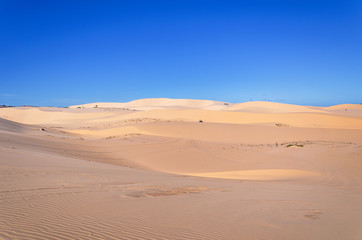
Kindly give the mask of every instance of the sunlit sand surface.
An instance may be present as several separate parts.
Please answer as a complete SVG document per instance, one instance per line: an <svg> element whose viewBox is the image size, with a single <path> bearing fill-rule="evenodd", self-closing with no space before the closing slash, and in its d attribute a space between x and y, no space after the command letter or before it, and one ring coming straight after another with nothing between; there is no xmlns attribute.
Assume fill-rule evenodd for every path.
<svg viewBox="0 0 362 240"><path fill-rule="evenodd" d="M300 170L284 169L261 169L259 170L252 170L232 171L220 172L198 173L192 173L187 175L203 177L219 178L231 179L254 180L289 180L313 177L320 175L314 172Z"/></svg>
<svg viewBox="0 0 362 240"><path fill-rule="evenodd" d="M362 105L346 104L328 107L303 106L266 102L230 103L202 100L174 99L143 99L125 103L92 103L65 108L31 107L0 108L0 239L319 239L362 239Z"/></svg>

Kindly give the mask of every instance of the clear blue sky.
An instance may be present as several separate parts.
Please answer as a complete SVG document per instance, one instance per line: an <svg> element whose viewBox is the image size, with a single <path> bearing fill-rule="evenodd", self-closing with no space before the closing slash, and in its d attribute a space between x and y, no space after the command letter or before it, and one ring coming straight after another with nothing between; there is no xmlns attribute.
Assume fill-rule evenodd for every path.
<svg viewBox="0 0 362 240"><path fill-rule="evenodd" d="M63 106L100 101L124 102L142 98L164 97L177 98L207 99L234 102L265 100L295 104L324 106L345 103L362 103L362 1L283 0L250 0L228 1L197 0L93 1L60 0L38 1L0 0L0 104L17 105Z"/></svg>

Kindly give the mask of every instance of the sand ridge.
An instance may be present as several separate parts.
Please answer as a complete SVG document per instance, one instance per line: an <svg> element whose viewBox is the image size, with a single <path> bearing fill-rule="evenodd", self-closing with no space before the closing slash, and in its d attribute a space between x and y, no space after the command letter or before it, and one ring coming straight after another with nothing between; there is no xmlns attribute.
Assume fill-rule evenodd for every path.
<svg viewBox="0 0 362 240"><path fill-rule="evenodd" d="M251 180L257 180L262 181L271 180L275 181L276 180L288 180L301 178L316 177L320 175L314 172L308 171L289 169L259 169L257 170L253 170L231 171L219 172L197 173L193 173L188 175L195 176L205 177L218 178L232 179Z"/></svg>
<svg viewBox="0 0 362 240"><path fill-rule="evenodd" d="M320 109L317 109L311 108L307 106L303 106L288 104L269 102L255 101L253 102L248 102L235 104L225 109L226 110L236 111L262 113L286 113L299 112L320 113L327 113L327 112Z"/></svg>
<svg viewBox="0 0 362 240"><path fill-rule="evenodd" d="M113 103L101 102L70 106L70 108L122 108L138 110L143 110L164 109L170 108L199 109L207 109L220 110L228 106L230 103L216 101L206 100L181 99L157 98L150 98L148 99L140 99L125 103Z"/></svg>

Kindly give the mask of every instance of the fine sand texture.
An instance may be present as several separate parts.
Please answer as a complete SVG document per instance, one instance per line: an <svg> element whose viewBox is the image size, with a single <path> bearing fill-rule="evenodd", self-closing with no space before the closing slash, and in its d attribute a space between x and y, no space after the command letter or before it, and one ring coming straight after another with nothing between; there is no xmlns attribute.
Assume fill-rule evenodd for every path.
<svg viewBox="0 0 362 240"><path fill-rule="evenodd" d="M125 103L93 103L62 108L48 107L13 107L0 109L0 239L297 239L334 239L361 240L362 234L362 105L346 104L327 107L303 106L266 102L229 103L205 100L163 99L143 99Z"/></svg>

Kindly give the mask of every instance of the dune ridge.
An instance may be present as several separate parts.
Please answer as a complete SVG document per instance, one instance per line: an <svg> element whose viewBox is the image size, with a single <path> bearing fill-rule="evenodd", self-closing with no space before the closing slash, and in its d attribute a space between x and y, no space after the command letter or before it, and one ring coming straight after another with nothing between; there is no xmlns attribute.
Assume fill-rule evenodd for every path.
<svg viewBox="0 0 362 240"><path fill-rule="evenodd" d="M329 106L331 107L326 107L323 109L336 110L346 110L350 109L357 110L362 110L362 104L338 104L340 105Z"/></svg>
<svg viewBox="0 0 362 240"><path fill-rule="evenodd" d="M307 106L303 106L288 104L280 103L268 102L256 101L254 102L248 102L235 104L225 109L227 110L236 111L262 113L287 113L300 112L321 113L327 113L321 109L319 109L311 108Z"/></svg>
<svg viewBox="0 0 362 240"><path fill-rule="evenodd" d="M167 109L168 108L180 108L209 109L220 110L226 107L230 103L216 101L206 100L181 99L157 98L149 98L147 99L141 99L132 101L125 103L113 103L101 102L70 106L70 108L125 108L139 110Z"/></svg>
<svg viewBox="0 0 362 240"><path fill-rule="evenodd" d="M314 172L308 171L289 169L259 169L257 170L251 170L233 171L217 172L197 173L185 174L187 175L204 177L219 178L233 179L250 180L257 180L261 181L270 180L286 180L302 178L319 176L319 174Z"/></svg>

